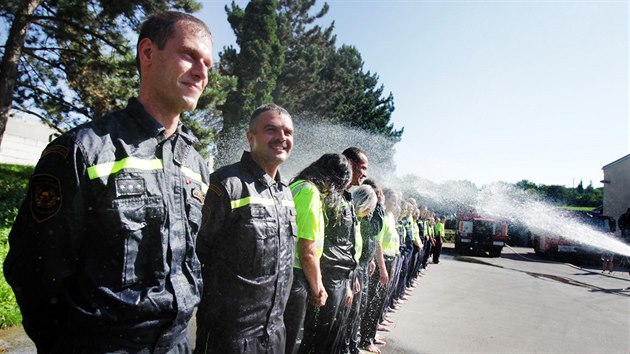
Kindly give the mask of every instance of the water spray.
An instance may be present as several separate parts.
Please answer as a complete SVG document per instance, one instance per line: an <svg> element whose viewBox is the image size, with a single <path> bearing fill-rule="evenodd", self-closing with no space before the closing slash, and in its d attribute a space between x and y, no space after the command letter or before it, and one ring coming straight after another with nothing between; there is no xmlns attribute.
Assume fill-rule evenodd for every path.
<svg viewBox="0 0 630 354"><path fill-rule="evenodd" d="M630 256L630 246L616 239L609 233L598 231L583 221L570 215L556 206L510 184L498 182L480 187L466 180L437 183L415 175L396 176L393 158L395 151L393 142L385 137L369 133L363 130L303 117L294 117L295 133L293 151L288 161L279 167L284 178L291 179L302 169L325 153L339 153L348 147L355 146L365 151L369 159L369 175L385 187L393 188L400 191L406 196L412 196L418 200L419 204L444 214L456 214L462 211L474 211L483 217L506 220L524 225L533 233L543 233L549 237L563 237L596 249L600 252L607 251L624 256ZM244 132L229 139L229 163L237 161L243 150L249 150ZM418 160L409 163L417 163L419 174L423 173L420 154Z"/></svg>

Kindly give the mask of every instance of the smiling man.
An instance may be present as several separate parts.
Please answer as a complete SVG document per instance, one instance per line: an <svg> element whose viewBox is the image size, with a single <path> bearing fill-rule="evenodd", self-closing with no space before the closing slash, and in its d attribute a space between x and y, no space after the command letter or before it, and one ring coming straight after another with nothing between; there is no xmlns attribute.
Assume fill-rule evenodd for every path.
<svg viewBox="0 0 630 354"><path fill-rule="evenodd" d="M187 340L187 325L200 298L201 288L200 265L194 251L195 239L201 224L202 205L209 180L205 161L194 149L195 137L180 121L180 113L194 109L208 81L208 71L212 64L212 44L210 32L206 25L195 17L180 12L166 12L150 16L142 26L137 44L137 62L141 77L138 97L130 99L126 107L63 134L45 149L30 181L28 195L10 233L10 251L4 264L5 276L13 288L22 312L24 328L41 353L189 353L192 349Z"/></svg>
<svg viewBox="0 0 630 354"><path fill-rule="evenodd" d="M197 315L197 332L196 353L282 353L285 347L285 333L283 314L291 287L294 249L296 233L296 214L290 189L286 181L282 180L278 171L279 165L288 159L293 145L293 125L291 117L285 109L274 104L267 104L256 109L251 116L247 138L252 152L244 152L240 162L223 167L210 175L210 185L204 206L203 225L198 238L197 252L203 267L204 291Z"/></svg>

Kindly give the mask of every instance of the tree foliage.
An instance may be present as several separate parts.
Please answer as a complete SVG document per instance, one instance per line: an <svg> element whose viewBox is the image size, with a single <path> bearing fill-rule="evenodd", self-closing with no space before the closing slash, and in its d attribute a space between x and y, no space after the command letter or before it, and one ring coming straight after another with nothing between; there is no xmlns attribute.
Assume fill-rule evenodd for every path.
<svg viewBox="0 0 630 354"><path fill-rule="evenodd" d="M325 28L315 24L328 13L329 6L325 4L317 11L313 11L316 0L278 0L273 15L269 10L270 1L251 1L244 11L233 2L226 11L240 50L229 46L221 54L220 69L224 75L235 75L238 79L238 90L229 96L224 109L224 135L229 136L246 127L248 114L258 105L272 100L284 107L291 113L296 121L307 120L340 124L361 129L389 138L392 143L382 149L390 151L389 158L393 157L393 146L400 138L403 131L394 129L391 118L394 107L392 94L384 95L384 87L378 84L378 75L364 71L364 64L357 48L346 45L336 48L336 38L333 34L334 22ZM276 53L283 53L276 56L265 55L270 49L253 45L262 39L266 40L275 36L280 47ZM248 90L258 85L264 92L254 97ZM250 11L257 3L265 3L264 10ZM258 25L275 23L275 29ZM276 42L270 43L275 51ZM224 158L219 150L220 162ZM278 70L262 70L271 67ZM250 28L259 28L255 33ZM252 52L255 47L260 53Z"/></svg>
<svg viewBox="0 0 630 354"><path fill-rule="evenodd" d="M228 14L228 20L237 36L237 43L241 49L239 53L231 46L227 48L221 56L221 63L219 67L224 75L229 75L237 78L236 89L228 93L225 103L221 108L223 112L223 121L221 135L216 144L218 150L216 159L220 165L229 162L227 152L231 143L229 137L246 128L249 115L258 105L272 101L272 94L275 87L275 83L284 63L284 49L277 36L277 18L275 10L276 4L274 0L254 0L249 2L244 11L233 2L230 9L226 6Z"/></svg>
<svg viewBox="0 0 630 354"><path fill-rule="evenodd" d="M241 50L238 55L234 55L233 49L229 49L232 61L229 74L238 78L237 89L229 93L223 109L224 128L228 130L242 128L248 123L247 118L254 109L261 104L272 100L272 93L275 88L275 84L284 64L284 50L277 36L277 18L275 10L276 4L274 0L252 0L243 12L232 2L232 11L227 18L237 34L237 42Z"/></svg>
<svg viewBox="0 0 630 354"><path fill-rule="evenodd" d="M590 207L595 208L603 205L603 187L598 188L594 188L591 182L585 189L581 180L576 188L568 188L564 186L556 185L538 185L527 180L521 180L514 185L519 188L534 194L540 197L562 205L581 207Z"/></svg>

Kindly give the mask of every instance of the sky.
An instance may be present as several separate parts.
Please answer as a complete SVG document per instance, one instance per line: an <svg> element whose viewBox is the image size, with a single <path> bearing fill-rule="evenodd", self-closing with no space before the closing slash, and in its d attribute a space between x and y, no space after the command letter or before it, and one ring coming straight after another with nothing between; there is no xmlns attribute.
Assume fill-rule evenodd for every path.
<svg viewBox="0 0 630 354"><path fill-rule="evenodd" d="M386 93L393 93L395 109L391 118L396 129L404 128L402 139L395 147L396 175L412 174L440 183L452 180L468 180L480 186L499 181L513 183L526 179L537 184L575 186L579 183L601 187L602 167L630 153L628 70L629 10L627 1L495 1L331 0L329 13L318 23L325 26L334 21L338 47L343 44L355 46L361 54L365 71L376 73ZM229 1L200 1L204 8L196 15L207 22L213 33L215 62L224 46L234 44L235 39L223 8ZM324 2L319 0L314 7L318 10ZM244 8L248 1L235 1Z"/></svg>

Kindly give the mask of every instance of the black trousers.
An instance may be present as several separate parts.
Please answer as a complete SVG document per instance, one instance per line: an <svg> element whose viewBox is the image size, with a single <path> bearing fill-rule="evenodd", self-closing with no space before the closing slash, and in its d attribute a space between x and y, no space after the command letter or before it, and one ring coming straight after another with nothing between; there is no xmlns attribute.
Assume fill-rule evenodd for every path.
<svg viewBox="0 0 630 354"><path fill-rule="evenodd" d="M412 252L405 252L404 255L401 255L401 261L399 277L394 296L394 300L399 300L404 294L406 288L406 284L409 273L409 267L411 260L411 256Z"/></svg>
<svg viewBox="0 0 630 354"><path fill-rule="evenodd" d="M361 315L367 306L368 288L369 285L368 264L361 264L356 272L357 276L356 277L360 285L360 293L354 294L353 301L348 317L344 324L345 330L341 330L343 335L341 342L341 353L359 354L359 329L361 321Z"/></svg>
<svg viewBox="0 0 630 354"><path fill-rule="evenodd" d="M430 240L427 239L427 240L424 245L424 251L422 263L422 268L425 269L426 269L430 255L432 254L432 248L433 246Z"/></svg>
<svg viewBox="0 0 630 354"><path fill-rule="evenodd" d="M442 242L436 242L435 246L433 248L433 263L435 264L439 263L439 260L442 248Z"/></svg>
<svg viewBox="0 0 630 354"><path fill-rule="evenodd" d="M376 270L369 279L367 296L365 299L365 309L361 308L360 341L360 347L362 348L373 344L385 303L388 286L380 283L380 276L378 265ZM389 258L385 257L385 267L389 275L392 268L394 257Z"/></svg>
<svg viewBox="0 0 630 354"><path fill-rule="evenodd" d="M413 271L413 277L411 280L415 279L418 277L420 270L422 266L423 254L424 249L414 247L414 251L415 257ZM408 286L410 286L412 281L408 281Z"/></svg>
<svg viewBox="0 0 630 354"><path fill-rule="evenodd" d="M299 335L304 323L307 306L307 302L309 298L308 293L309 286L302 269L297 268L293 268L294 277L290 294L284 313L284 322L286 330L286 345L285 354L292 354L297 352L298 348L297 344L300 340Z"/></svg>
<svg viewBox="0 0 630 354"><path fill-rule="evenodd" d="M349 277L344 277L332 278L323 274L322 281L328 296L325 306L318 308L308 303L304 323L304 335L298 352L301 354L312 353L334 353L334 349L339 347L338 341L340 338L339 331L344 320L344 303L346 296L346 289L349 281Z"/></svg>
<svg viewBox="0 0 630 354"><path fill-rule="evenodd" d="M402 263L402 255L398 255L394 257L391 265L390 280L388 284L387 297L380 317L379 322L383 320L385 316L388 312L390 307L394 307L396 302L394 296L395 291L399 280L400 271Z"/></svg>

